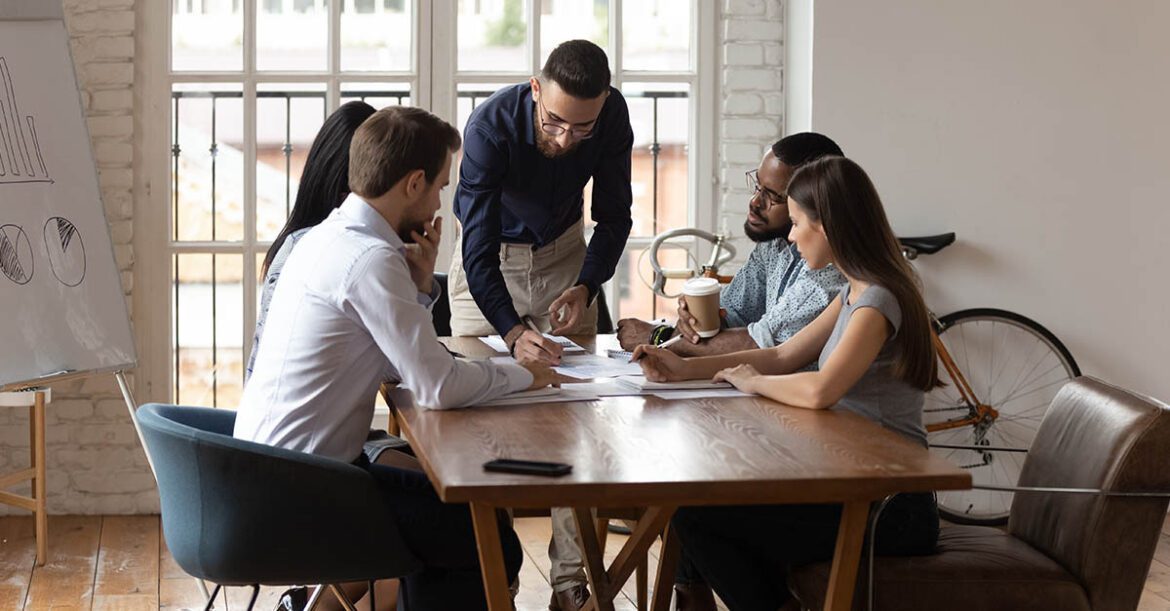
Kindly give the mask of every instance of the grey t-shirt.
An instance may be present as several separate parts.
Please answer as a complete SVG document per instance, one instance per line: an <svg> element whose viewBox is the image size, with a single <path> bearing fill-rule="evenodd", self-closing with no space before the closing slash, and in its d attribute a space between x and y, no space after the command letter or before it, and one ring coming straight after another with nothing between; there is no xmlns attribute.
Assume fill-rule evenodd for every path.
<svg viewBox="0 0 1170 611"><path fill-rule="evenodd" d="M897 348L893 342L900 328L902 313L896 298L887 288L872 284L858 296L853 303L849 304L850 286L846 283L838 297L842 302L842 308L829 339L823 348L817 365L822 369L839 342L853 313L862 307L871 307L879 311L889 322L893 330L874 361L860 379L834 407L857 413L926 446L926 434L922 419L924 392L893 376L893 369Z"/></svg>

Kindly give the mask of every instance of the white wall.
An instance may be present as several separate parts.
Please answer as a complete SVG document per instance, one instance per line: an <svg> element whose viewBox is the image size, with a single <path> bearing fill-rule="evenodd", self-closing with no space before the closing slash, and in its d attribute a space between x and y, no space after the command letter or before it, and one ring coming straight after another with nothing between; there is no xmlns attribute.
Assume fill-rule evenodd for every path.
<svg viewBox="0 0 1170 611"><path fill-rule="evenodd" d="M1085 372L1170 401L1167 267L1170 255L1164 235L1170 221L1170 93L1170 3L1155 1L1098 2L1089 0L882 1L836 0L815 3L812 102L812 127L834 137L874 178L898 234L911 235L956 230L960 241L940 255L919 259L930 305L938 312L983 305L1007 308L1038 319L1066 342Z"/></svg>

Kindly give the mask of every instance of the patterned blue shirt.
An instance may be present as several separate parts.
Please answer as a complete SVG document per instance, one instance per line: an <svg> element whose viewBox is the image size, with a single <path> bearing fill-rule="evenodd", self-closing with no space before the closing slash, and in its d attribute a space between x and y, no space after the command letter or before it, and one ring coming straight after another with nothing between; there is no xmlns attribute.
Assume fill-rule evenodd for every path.
<svg viewBox="0 0 1170 611"><path fill-rule="evenodd" d="M729 328L747 327L749 334L760 348L778 345L789 339L818 316L839 292L846 282L844 277L832 266L817 270L809 269L794 245L782 238L756 244L745 264L721 293L721 305L726 311L726 322Z"/></svg>

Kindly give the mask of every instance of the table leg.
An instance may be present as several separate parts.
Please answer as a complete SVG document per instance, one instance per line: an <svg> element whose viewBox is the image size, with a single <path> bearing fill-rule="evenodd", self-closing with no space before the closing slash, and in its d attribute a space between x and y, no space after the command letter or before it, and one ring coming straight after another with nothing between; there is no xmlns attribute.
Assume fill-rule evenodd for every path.
<svg viewBox="0 0 1170 611"><path fill-rule="evenodd" d="M825 609L829 611L849 611L851 607L870 506L869 501L853 501L844 503L829 581Z"/></svg>
<svg viewBox="0 0 1170 611"><path fill-rule="evenodd" d="M477 543L480 564L483 577L489 611L511 611L512 601L507 579L496 511L495 507L473 502L470 506Z"/></svg>
<svg viewBox="0 0 1170 611"><path fill-rule="evenodd" d="M35 480L33 484L33 495L35 499L35 516L36 566L43 566L47 559L47 523L46 490L45 427L45 410L44 393L37 392L34 399L34 404L31 423L33 447L33 461L35 465Z"/></svg>
<svg viewBox="0 0 1170 611"><path fill-rule="evenodd" d="M609 579L604 567L603 549L599 539L596 523L589 508L574 507L573 512L576 522L578 534L578 538L583 554L586 573L591 592L591 597L587 609L591 608L600 611L613 611L613 597L616 592Z"/></svg>
<svg viewBox="0 0 1170 611"><path fill-rule="evenodd" d="M659 563L654 587L651 607L651 611L669 611L671 599L673 594L674 576L681 550L677 536L669 525L662 534L662 545L660 550Z"/></svg>

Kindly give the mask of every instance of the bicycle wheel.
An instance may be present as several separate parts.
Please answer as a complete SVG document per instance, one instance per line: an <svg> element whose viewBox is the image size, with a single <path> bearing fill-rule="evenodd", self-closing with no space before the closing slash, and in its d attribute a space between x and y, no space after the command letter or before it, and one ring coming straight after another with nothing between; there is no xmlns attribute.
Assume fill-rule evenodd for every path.
<svg viewBox="0 0 1170 611"><path fill-rule="evenodd" d="M1081 374L1070 352L1053 334L1038 323L1019 314L998 309L978 308L955 312L939 319L938 336L974 395L977 405L972 405L961 396L959 384L949 375L940 358L939 377L946 385L927 394L924 409L924 419L930 444L1024 448L1030 448L1041 421L1054 396L1066 382ZM1011 506L1012 492L970 490L939 492L938 497L940 514L950 521L966 524L1001 524L1006 522ZM933 448L933 452L964 468L971 469L974 484L1001 486L1016 486L1025 455L1021 452L1002 452Z"/></svg>

